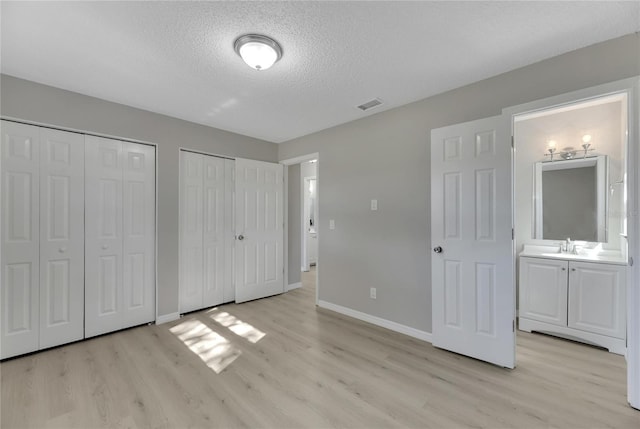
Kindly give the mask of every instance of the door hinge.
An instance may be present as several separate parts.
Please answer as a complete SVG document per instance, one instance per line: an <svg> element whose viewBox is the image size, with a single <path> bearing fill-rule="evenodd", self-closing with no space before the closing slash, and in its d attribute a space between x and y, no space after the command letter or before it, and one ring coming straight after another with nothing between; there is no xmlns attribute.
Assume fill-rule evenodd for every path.
<svg viewBox="0 0 640 429"><path fill-rule="evenodd" d="M515 332L515 325L516 323L515 318L512 322L512 332Z"/></svg>
<svg viewBox="0 0 640 429"><path fill-rule="evenodd" d="M629 266L631 266L632 267L634 263L633 257L629 257Z"/></svg>
<svg viewBox="0 0 640 429"><path fill-rule="evenodd" d="M511 139L511 147L514 148L514 137L512 134Z"/></svg>
<svg viewBox="0 0 640 429"><path fill-rule="evenodd" d="M512 228L512 240L513 240L515 239L515 235L514 228Z"/></svg>

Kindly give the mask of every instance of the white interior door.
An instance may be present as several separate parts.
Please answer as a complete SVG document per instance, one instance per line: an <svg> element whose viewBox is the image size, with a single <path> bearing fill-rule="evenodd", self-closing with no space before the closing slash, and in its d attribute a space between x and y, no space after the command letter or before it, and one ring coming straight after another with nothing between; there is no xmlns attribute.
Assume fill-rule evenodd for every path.
<svg viewBox="0 0 640 429"><path fill-rule="evenodd" d="M204 186L203 175L203 155L181 150L181 187L180 194L181 202L180 215L181 219L180 254L180 312L185 313L203 308L203 281L204 277L203 266L203 190Z"/></svg>
<svg viewBox="0 0 640 429"><path fill-rule="evenodd" d="M155 150L154 146L126 142L122 142L123 164L123 286L123 327L135 326L155 320Z"/></svg>
<svg viewBox="0 0 640 429"><path fill-rule="evenodd" d="M515 366L515 288L513 268L511 162L510 140L507 135L508 121L499 116L432 130L431 139L432 283L433 345L445 349L509 368Z"/></svg>
<svg viewBox="0 0 640 429"><path fill-rule="evenodd" d="M225 232L225 190L226 186L225 159L218 157L202 155L204 160L204 222L203 235L204 273L203 308L220 304L224 301L225 267L226 236ZM228 245L234 245L231 241Z"/></svg>
<svg viewBox="0 0 640 429"><path fill-rule="evenodd" d="M153 321L155 317L155 147L86 135L85 160L85 317L85 338Z"/></svg>
<svg viewBox="0 0 640 429"><path fill-rule="evenodd" d="M181 168L180 211L181 215L180 286L180 312L184 313L209 307L233 300L235 295L232 282L234 237L232 228L233 160L181 150Z"/></svg>
<svg viewBox="0 0 640 429"><path fill-rule="evenodd" d="M283 212L283 165L244 159L236 159L235 171L236 183L236 247L236 274L235 278L236 290L236 302L242 302L277 294L284 292L283 241L284 237Z"/></svg>
<svg viewBox="0 0 640 429"><path fill-rule="evenodd" d="M123 291L123 234L122 227L123 211L122 202L123 182L123 150L121 141L91 136L86 136L85 159L85 199L86 203L85 252L85 336L89 337L120 329L123 325L122 321Z"/></svg>
<svg viewBox="0 0 640 429"><path fill-rule="evenodd" d="M40 128L40 323L40 335L39 348L46 348L82 339L84 335L84 135L45 128Z"/></svg>
<svg viewBox="0 0 640 429"><path fill-rule="evenodd" d="M2 299L0 358L5 358L37 350L39 342L39 159L39 131L38 127L2 121L1 173L2 193L2 240L1 257L2 285L1 289Z"/></svg>

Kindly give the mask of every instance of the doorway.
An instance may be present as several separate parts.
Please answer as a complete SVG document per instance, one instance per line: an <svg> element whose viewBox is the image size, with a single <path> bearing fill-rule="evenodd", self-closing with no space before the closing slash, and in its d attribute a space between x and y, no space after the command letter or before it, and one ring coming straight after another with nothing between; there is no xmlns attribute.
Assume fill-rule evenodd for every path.
<svg viewBox="0 0 640 429"><path fill-rule="evenodd" d="M552 275L554 269L542 267L538 274L546 272L549 280L540 282L550 290L556 290L558 297L567 297L567 328L582 330L579 340L625 355L628 403L640 409L640 327L638 279L638 268L633 266L633 256L637 254L640 242L638 232L638 165L640 161L637 140L638 78L632 78L504 109L502 114L509 119L514 140L515 162L522 158L527 149L518 137L519 122L545 118L550 113L567 116L584 109L618 110L618 120L613 119L609 138L595 140L595 136L603 130L591 129L598 118L590 125L583 123L573 129L574 136L560 134L556 137L549 132L551 124L545 125L547 136L537 142L540 164L536 174L532 173L533 167L522 176L514 162L514 193L515 205L514 222L519 256L535 256L542 249L534 246L557 245L559 253L569 253L566 264L555 268L557 276ZM579 159L595 159L598 151L606 152L610 150L614 152L599 154L606 157L603 164L606 168L604 191L606 202L606 217L600 219L589 210L606 232L605 238L598 234L594 241L546 237L544 227L544 179L539 184L541 204L536 204L536 177L544 166L560 161L568 165ZM538 300L538 310L549 307L549 302L533 296L524 296L525 309L522 295L529 293L520 284L519 315L521 320L531 319L530 306L525 302ZM590 255L596 259L604 255L605 263L585 267L579 259ZM520 283L536 277L535 272L519 276ZM601 274L596 270L584 271L594 266L614 269ZM574 339L554 326L552 334ZM566 296L558 286L563 278L567 289ZM615 337L625 338L616 344L604 339ZM521 185L528 180L530 184L525 194ZM543 331L534 319L533 330ZM522 259L518 258L518 271L522 271ZM612 139L618 140L613 148L609 149ZM570 195L561 202L570 205ZM604 289L596 290L596 285L605 285ZM537 216L541 218L541 222L532 222ZM535 247L526 250L525 243ZM601 191L596 190L596 202ZM566 137L573 140L567 145ZM593 308L606 311L593 312ZM607 289L607 294L597 295ZM586 261L593 264L599 261ZM518 201L526 198L527 202Z"/></svg>
<svg viewBox="0 0 640 429"><path fill-rule="evenodd" d="M305 286L305 284L315 284L315 303L318 303L320 286L319 275L321 233L322 229L320 218L321 214L319 208L320 194L319 153L312 153L280 162L285 165L286 191L286 213L287 217L285 231L286 235L285 242L285 258L287 279L285 290L290 290ZM313 282L308 276L314 276Z"/></svg>

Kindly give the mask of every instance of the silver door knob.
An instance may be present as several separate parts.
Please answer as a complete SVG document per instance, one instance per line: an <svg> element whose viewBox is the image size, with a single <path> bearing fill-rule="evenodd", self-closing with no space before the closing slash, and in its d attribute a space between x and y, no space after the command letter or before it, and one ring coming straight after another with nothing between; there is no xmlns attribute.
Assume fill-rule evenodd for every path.
<svg viewBox="0 0 640 429"><path fill-rule="evenodd" d="M59 253L63 253L67 250L66 247L62 247L58 249Z"/></svg>
<svg viewBox="0 0 640 429"><path fill-rule="evenodd" d="M101 246L103 250L107 250L108 249L108 245L103 245Z"/></svg>
<svg viewBox="0 0 640 429"><path fill-rule="evenodd" d="M244 236L242 235L240 235L236 238L239 238L237 239L241 241L244 240Z"/></svg>
<svg viewBox="0 0 640 429"><path fill-rule="evenodd" d="M437 246L432 250L436 253L442 253L443 250L441 246Z"/></svg>

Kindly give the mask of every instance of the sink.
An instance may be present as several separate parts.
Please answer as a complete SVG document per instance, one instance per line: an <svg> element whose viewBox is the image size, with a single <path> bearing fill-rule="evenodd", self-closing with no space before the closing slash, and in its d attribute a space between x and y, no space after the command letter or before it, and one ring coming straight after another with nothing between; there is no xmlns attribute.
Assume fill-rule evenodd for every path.
<svg viewBox="0 0 640 429"><path fill-rule="evenodd" d="M520 254L520 256L540 257L545 258L569 260L599 262L606 262L618 264L626 264L626 257L625 259L620 251L604 250L601 243L587 243L586 245L577 245L577 253L561 253L559 245L525 245L523 250Z"/></svg>

